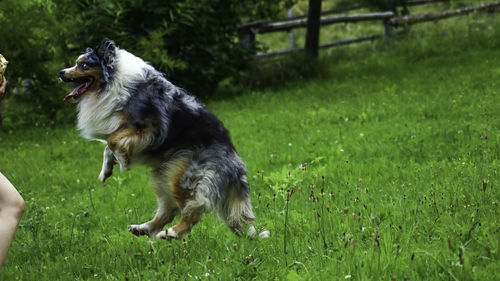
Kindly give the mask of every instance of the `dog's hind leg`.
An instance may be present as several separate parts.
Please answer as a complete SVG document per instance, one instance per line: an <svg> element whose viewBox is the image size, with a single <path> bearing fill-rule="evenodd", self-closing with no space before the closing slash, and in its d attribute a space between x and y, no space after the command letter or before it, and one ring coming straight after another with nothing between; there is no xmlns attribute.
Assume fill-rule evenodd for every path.
<svg viewBox="0 0 500 281"><path fill-rule="evenodd" d="M176 201L181 211L181 219L179 223L174 226L169 228L165 231L159 232L156 237L164 239L180 239L186 234L191 231L192 227L199 222L203 214L212 209L217 196L214 190L214 185L216 174L215 169L206 168L202 168L196 165L191 165L175 184L171 186L172 194Z"/></svg>
<svg viewBox="0 0 500 281"><path fill-rule="evenodd" d="M187 204L192 205L184 208L181 214L181 218L180 222L164 231L159 232L155 237L162 239L180 239L186 234L191 231L192 227L199 222L204 212L204 207L199 205L195 200L192 200Z"/></svg>
<svg viewBox="0 0 500 281"><path fill-rule="evenodd" d="M165 231L158 233L163 228L164 225L171 222L179 212L180 210L185 208L187 202L192 196L190 191L181 187L181 183L188 168L191 162L191 151L179 151L178 153L170 157L168 161L162 164L154 170L154 188L157 199L158 207L155 217L150 221L142 224L129 226L129 230L136 235L148 235L151 237L157 233L157 237L162 238L162 232L166 239ZM180 225L188 225L187 221L186 212L183 212L183 216ZM195 216L190 221L196 221ZM179 232L182 232L179 228Z"/></svg>
<svg viewBox="0 0 500 281"><path fill-rule="evenodd" d="M149 237L153 237L162 230L163 226L171 222L175 217L178 213L178 209L176 204L174 200L167 194L160 191L160 195L157 190L157 196L158 208L155 215L153 219L145 223L137 225L129 225L129 231L135 235L148 235Z"/></svg>
<svg viewBox="0 0 500 281"><path fill-rule="evenodd" d="M99 181L103 182L109 177L112 175L113 166L116 164L116 160L111 150L107 145L104 151L102 169L99 176Z"/></svg>

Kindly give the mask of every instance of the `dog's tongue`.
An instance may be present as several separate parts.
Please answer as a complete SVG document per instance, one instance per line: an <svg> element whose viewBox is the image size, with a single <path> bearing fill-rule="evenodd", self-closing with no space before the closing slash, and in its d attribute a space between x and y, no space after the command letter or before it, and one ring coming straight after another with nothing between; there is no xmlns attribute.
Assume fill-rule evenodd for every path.
<svg viewBox="0 0 500 281"><path fill-rule="evenodd" d="M66 102L72 98L73 97L74 97L79 94L80 90L84 87L85 87L85 84L83 83L81 84L76 87L65 97L63 101Z"/></svg>

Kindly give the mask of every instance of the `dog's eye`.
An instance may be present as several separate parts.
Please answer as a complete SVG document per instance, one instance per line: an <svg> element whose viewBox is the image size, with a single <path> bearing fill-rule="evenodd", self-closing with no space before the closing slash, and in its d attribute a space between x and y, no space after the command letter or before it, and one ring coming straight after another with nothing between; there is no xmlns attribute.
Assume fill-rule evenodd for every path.
<svg viewBox="0 0 500 281"><path fill-rule="evenodd" d="M89 68L87 63L80 63L79 65L78 63L78 68L81 70L88 70Z"/></svg>

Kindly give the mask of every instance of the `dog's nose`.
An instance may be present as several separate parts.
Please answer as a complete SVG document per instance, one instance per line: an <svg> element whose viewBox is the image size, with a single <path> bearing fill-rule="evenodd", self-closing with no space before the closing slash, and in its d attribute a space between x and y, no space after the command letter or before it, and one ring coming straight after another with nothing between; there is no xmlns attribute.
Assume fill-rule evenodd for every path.
<svg viewBox="0 0 500 281"><path fill-rule="evenodd" d="M65 74L65 71L63 70L62 69L59 73L61 79L63 79Z"/></svg>

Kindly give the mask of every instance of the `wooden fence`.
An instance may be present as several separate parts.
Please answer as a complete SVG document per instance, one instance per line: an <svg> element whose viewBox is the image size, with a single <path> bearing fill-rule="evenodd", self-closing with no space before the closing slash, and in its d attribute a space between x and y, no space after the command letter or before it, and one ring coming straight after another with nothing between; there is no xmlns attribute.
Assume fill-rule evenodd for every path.
<svg viewBox="0 0 500 281"><path fill-rule="evenodd" d="M385 37L389 41L393 34L393 28L401 27L429 21L435 21L447 18L466 14L480 10L489 10L491 13L495 8L500 7L500 1L495 1L474 6L432 13L419 14L402 16L396 16L392 11L349 15L345 14L339 15L327 16L333 13L344 12L348 10L361 9L361 5L354 5L348 8L325 11L321 12L320 25L326 25L338 23L344 23L381 20L384 24L385 28L385 34L378 34L320 44L319 43L318 48L323 48L337 46L365 41L369 41ZM293 44L293 28L303 28L307 26L307 15L301 15L293 17L289 14L289 18L278 22L256 21L250 22L239 26L238 31L240 35L240 40L245 46L249 47L254 43L256 34L282 31L286 31L290 32L291 49L263 53L258 53L256 57L265 57L278 55L303 50L303 47L295 48ZM446 2L446 0L414 0L407 2L409 6L440 2Z"/></svg>

